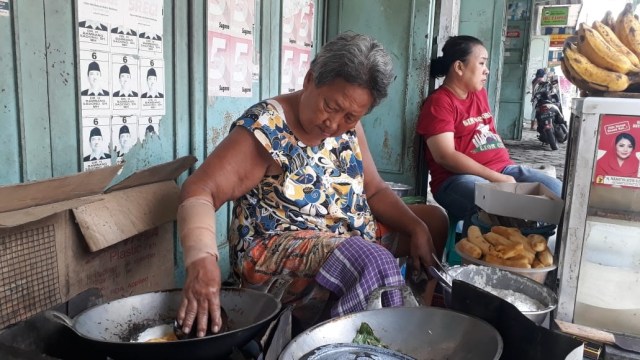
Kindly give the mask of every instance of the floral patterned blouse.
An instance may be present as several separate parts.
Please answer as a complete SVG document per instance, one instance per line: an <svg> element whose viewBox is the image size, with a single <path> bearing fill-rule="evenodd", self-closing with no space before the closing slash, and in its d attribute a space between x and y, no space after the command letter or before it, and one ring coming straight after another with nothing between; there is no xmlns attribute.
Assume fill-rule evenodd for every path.
<svg viewBox="0 0 640 360"><path fill-rule="evenodd" d="M235 246L233 259L250 247L252 242L285 232L301 230L315 230L349 236L359 235L368 240L375 239L376 226L364 193L364 178L362 157L354 129L338 137L328 138L317 146L307 146L296 138L288 126L281 105L272 99L252 106L232 124L231 129L241 126L249 130L260 142L282 168L283 174L264 177L256 187L235 201L234 205L230 246Z"/></svg>

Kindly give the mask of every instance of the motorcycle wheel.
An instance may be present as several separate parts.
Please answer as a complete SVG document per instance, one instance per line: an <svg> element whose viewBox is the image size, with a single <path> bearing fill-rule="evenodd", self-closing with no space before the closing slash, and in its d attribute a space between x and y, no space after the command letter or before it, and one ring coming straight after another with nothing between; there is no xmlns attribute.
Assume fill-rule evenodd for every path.
<svg viewBox="0 0 640 360"><path fill-rule="evenodd" d="M568 138L568 130L565 124L556 124L554 127L555 136L558 143L565 143Z"/></svg>
<svg viewBox="0 0 640 360"><path fill-rule="evenodd" d="M558 145L557 145L555 136L552 129L550 128L546 128L542 131L544 131L544 135L552 150L556 150L558 149Z"/></svg>

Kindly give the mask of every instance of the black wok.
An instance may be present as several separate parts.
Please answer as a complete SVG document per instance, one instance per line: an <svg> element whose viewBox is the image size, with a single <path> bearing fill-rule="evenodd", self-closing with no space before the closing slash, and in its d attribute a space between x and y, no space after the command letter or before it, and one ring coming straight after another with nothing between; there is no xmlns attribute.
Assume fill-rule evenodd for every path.
<svg viewBox="0 0 640 360"><path fill-rule="evenodd" d="M90 343L100 355L108 356L114 360L169 359L181 359L208 360L228 356L233 348L245 345L259 334L279 312L281 305L273 296L255 290L234 288L222 288L220 297L221 303L228 315L229 332L197 338L167 342L131 342L144 330L161 324L172 324L177 314L181 298L181 289L147 293L125 298L87 309L72 319L61 313L54 311L48 311L47 316L57 322L64 324L76 333L82 340Z"/></svg>

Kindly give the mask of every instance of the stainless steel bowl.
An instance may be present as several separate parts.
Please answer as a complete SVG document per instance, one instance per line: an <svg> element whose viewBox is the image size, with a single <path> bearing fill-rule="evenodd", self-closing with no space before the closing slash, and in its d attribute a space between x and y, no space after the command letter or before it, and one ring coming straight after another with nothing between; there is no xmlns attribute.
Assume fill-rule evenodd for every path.
<svg viewBox="0 0 640 360"><path fill-rule="evenodd" d="M462 251L458 250L460 243L459 241L455 246L456 251L462 259L462 265L472 264L487 267L491 267L507 271L530 278L541 284L545 282L547 276L551 271L556 269L557 265L554 264L548 267L536 268L532 268L528 269L497 265L478 259L473 258Z"/></svg>
<svg viewBox="0 0 640 360"><path fill-rule="evenodd" d="M390 182L386 182L397 195L402 198L409 195L409 191L414 188L411 186L399 183Z"/></svg>
<svg viewBox="0 0 640 360"><path fill-rule="evenodd" d="M527 277L493 267L470 265L464 266L456 266L448 269L448 273L455 279L467 282L481 288L484 286L490 286L496 289L509 290L520 293L528 297L541 303L545 308L539 311L521 311L526 317L530 319L538 325L542 324L547 316L557 305L557 296L552 290L537 282ZM451 299L451 294L445 287L445 304L449 307Z"/></svg>

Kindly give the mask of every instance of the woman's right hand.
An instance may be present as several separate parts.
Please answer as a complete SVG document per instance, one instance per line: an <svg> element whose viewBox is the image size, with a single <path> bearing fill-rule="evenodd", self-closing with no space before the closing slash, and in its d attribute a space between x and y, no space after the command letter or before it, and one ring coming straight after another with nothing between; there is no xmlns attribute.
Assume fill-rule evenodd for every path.
<svg viewBox="0 0 640 360"><path fill-rule="evenodd" d="M492 179L491 180L492 182L501 183L514 183L517 181L512 176L499 173L497 173L497 175Z"/></svg>
<svg viewBox="0 0 640 360"><path fill-rule="evenodd" d="M177 316L177 321L182 327L183 332L187 334L191 331L192 325L196 325L198 337L205 336L210 317L212 318L211 325L211 331L216 334L220 329L222 325L220 306L220 298L221 278L220 269L215 256L206 256L192 262L187 268L187 275L182 294L182 301Z"/></svg>

